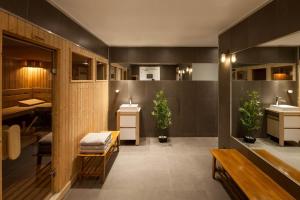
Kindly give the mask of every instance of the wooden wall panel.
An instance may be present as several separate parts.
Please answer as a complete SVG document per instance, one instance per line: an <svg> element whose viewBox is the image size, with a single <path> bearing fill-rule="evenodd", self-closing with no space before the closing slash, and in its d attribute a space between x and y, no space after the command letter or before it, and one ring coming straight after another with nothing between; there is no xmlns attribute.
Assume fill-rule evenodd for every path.
<svg viewBox="0 0 300 200"><path fill-rule="evenodd" d="M21 61L10 59L5 59L4 57L3 62L3 74L2 85L3 89L8 89L29 88L51 88L51 84L52 80L51 76L50 67L42 67L44 68L36 67L27 67L25 66L23 61Z"/></svg>
<svg viewBox="0 0 300 200"><path fill-rule="evenodd" d="M107 130L108 106L108 81L95 81L95 73L92 81L86 82L77 81L73 83L70 79L70 70L71 66L70 53L74 51L97 60L108 63L107 59L99 56L85 49L79 47L69 41L54 34L51 34L24 20L1 11L0 12L0 33L2 34L1 28L7 34L39 44L56 50L56 66L57 74L52 76L53 96L53 147L53 167L56 171L56 175L53 181L53 192L59 192L68 184L75 179L78 171L78 162L76 158L78 151L78 145L81 138L89 131L96 131ZM0 81L0 92L2 96L2 81ZM32 84L38 84L39 80L35 79ZM2 67L0 64L0 76ZM0 175L1 182L2 184L2 176ZM2 186L0 192L2 195ZM0 157L1 155L1 147L0 149ZM0 172L2 170L0 165Z"/></svg>

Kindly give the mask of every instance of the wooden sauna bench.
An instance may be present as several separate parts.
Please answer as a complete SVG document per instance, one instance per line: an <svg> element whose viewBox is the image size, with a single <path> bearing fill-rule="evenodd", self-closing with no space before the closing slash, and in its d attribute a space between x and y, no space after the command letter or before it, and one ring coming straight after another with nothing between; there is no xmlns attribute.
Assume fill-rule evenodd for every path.
<svg viewBox="0 0 300 200"><path fill-rule="evenodd" d="M256 200L260 199L269 200L288 200L295 199L280 186L253 163L235 149L213 149L211 151L213 158L213 164L212 175L215 180L217 171L221 177L221 181L226 185L226 181L233 181L243 193L242 196L234 192L233 188L227 185L229 190L231 190L236 199L244 199ZM217 168L217 161L220 166Z"/></svg>
<svg viewBox="0 0 300 200"><path fill-rule="evenodd" d="M79 153L78 156L81 161L81 167L79 175L80 180L83 177L100 177L102 174L102 183L104 183L106 176L106 166L111 157L113 152L117 151L118 152L119 151L120 139L120 131L112 131L112 139L110 144L106 151L104 153L96 154L87 154Z"/></svg>
<svg viewBox="0 0 300 200"><path fill-rule="evenodd" d="M24 115L29 114L36 111L50 111L52 106L51 103L44 103L40 104L32 106L14 106L2 109L2 114L3 120L11 119L17 117L23 116Z"/></svg>

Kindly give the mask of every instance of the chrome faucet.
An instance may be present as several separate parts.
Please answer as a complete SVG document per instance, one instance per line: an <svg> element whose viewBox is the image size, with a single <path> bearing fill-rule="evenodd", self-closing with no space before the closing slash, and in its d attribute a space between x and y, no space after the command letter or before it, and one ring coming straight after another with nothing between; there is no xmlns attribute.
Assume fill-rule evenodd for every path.
<svg viewBox="0 0 300 200"><path fill-rule="evenodd" d="M276 104L275 102L276 106L280 105L279 104L279 99L283 97L276 96L275 99Z"/></svg>
<svg viewBox="0 0 300 200"><path fill-rule="evenodd" d="M275 99L276 106L279 106L279 103L282 102L286 102L282 97L278 96L276 96Z"/></svg>
<svg viewBox="0 0 300 200"><path fill-rule="evenodd" d="M132 98L130 96L129 101L130 106L132 103Z"/></svg>

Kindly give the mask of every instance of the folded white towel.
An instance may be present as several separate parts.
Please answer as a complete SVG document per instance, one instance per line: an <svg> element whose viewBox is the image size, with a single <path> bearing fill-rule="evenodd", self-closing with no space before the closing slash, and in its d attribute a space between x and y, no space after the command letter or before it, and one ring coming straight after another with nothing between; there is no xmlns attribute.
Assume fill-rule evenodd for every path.
<svg viewBox="0 0 300 200"><path fill-rule="evenodd" d="M104 150L110 145L111 141L111 139L104 145L80 145L80 150Z"/></svg>
<svg viewBox="0 0 300 200"><path fill-rule="evenodd" d="M84 146L93 145L105 145L110 139L111 141L111 132L103 132L101 133L89 133L80 141L80 145L86 145Z"/></svg>

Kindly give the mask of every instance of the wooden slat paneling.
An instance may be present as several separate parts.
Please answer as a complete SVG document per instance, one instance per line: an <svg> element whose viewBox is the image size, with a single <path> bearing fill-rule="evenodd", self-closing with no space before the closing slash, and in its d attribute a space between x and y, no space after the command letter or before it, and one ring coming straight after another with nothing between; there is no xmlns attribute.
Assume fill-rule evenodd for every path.
<svg viewBox="0 0 300 200"><path fill-rule="evenodd" d="M75 51L81 54L101 61L107 64L107 60L85 49L78 47L74 44L56 35L48 33L40 28L14 16L8 14L0 10L0 27L7 33L56 50L56 67L57 71L56 75L52 76L52 83L53 93L52 97L53 107L53 146L52 167L56 169L56 175L52 182L53 192L58 192L64 188L71 181L75 179L78 172L78 162L76 158L78 149L79 140L89 131L99 131L107 129L108 103L108 81L95 82L95 80L88 82L70 82L70 69L71 65L70 52ZM26 78L26 71L22 70L13 75L17 80L12 83L8 80L4 81L0 81L1 86L0 91L2 95L2 82L7 87L11 87L15 85L19 86L23 84L27 87L34 85L46 86L51 85L51 79L46 82L43 81L47 75L39 70L31 79ZM1 183L2 185L2 175L0 175ZM2 186L0 192L2 195ZM1 65L0 70L3 70ZM1 172L3 167L0 167Z"/></svg>
<svg viewBox="0 0 300 200"><path fill-rule="evenodd" d="M51 88L51 83L52 81L49 64L45 64L44 67L26 67L24 63L24 61L20 61L11 59L8 59L4 58L3 61L3 80L2 78L3 89L8 89L29 88Z"/></svg>

